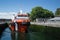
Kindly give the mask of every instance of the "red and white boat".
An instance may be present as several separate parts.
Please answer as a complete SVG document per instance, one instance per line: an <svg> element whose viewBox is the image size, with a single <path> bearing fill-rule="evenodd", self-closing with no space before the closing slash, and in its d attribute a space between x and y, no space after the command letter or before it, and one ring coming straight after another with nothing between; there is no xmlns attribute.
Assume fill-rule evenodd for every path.
<svg viewBox="0 0 60 40"><path fill-rule="evenodd" d="M28 32L28 29L30 25L30 20L28 16L28 14L19 14L21 13L17 14L14 18L14 20L12 20L11 24L9 26L12 32L13 31L24 32Z"/></svg>

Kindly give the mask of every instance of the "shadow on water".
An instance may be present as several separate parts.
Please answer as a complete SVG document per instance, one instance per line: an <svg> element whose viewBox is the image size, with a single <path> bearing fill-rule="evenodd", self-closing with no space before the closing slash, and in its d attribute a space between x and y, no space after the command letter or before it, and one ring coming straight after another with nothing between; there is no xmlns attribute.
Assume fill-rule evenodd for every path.
<svg viewBox="0 0 60 40"><path fill-rule="evenodd" d="M4 31L8 26L8 24L6 23L2 24L0 24L0 40L2 36L2 35Z"/></svg>
<svg viewBox="0 0 60 40"><path fill-rule="evenodd" d="M45 31L47 32L45 32L46 38L46 40L60 40L60 27L47 27Z"/></svg>

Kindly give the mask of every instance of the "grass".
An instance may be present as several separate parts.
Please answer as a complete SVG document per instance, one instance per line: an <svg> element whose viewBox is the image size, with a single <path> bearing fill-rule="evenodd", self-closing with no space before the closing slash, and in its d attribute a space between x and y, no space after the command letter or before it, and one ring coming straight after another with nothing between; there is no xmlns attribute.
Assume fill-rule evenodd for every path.
<svg viewBox="0 0 60 40"><path fill-rule="evenodd" d="M42 39L40 40L44 39L43 38L46 40L60 40L60 28L56 27L50 27L38 25L31 25L30 27L30 31L33 32L37 32L37 34L34 33L34 35L39 36L37 37L41 37L42 35ZM44 38L44 37L45 37L46 38Z"/></svg>

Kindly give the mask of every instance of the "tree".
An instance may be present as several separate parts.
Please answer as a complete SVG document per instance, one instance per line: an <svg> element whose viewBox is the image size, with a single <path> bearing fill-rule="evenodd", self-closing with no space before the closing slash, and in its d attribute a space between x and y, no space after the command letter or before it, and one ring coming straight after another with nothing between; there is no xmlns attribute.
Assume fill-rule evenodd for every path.
<svg viewBox="0 0 60 40"><path fill-rule="evenodd" d="M27 13L29 17L30 17L30 13Z"/></svg>
<svg viewBox="0 0 60 40"><path fill-rule="evenodd" d="M46 9L44 9L44 16L43 14L44 18L53 18L54 16L53 12Z"/></svg>
<svg viewBox="0 0 60 40"><path fill-rule="evenodd" d="M34 7L31 12L30 17L33 21L34 20L37 18L45 18L54 17L53 12L48 10L41 7Z"/></svg>
<svg viewBox="0 0 60 40"><path fill-rule="evenodd" d="M60 16L60 8L57 8L55 14L56 16Z"/></svg>
<svg viewBox="0 0 60 40"><path fill-rule="evenodd" d="M31 14L30 16L32 20L36 19L36 18L40 17L43 9L42 7L36 7L32 9Z"/></svg>

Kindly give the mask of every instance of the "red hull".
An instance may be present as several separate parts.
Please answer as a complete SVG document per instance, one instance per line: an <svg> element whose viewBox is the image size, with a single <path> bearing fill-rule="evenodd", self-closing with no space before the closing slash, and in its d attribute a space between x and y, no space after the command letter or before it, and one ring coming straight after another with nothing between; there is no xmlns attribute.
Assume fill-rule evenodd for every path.
<svg viewBox="0 0 60 40"><path fill-rule="evenodd" d="M28 26L24 25L18 25L18 30L17 31L20 32L26 32ZM10 31L16 31L16 28L15 30L15 25L11 25L10 29L12 30Z"/></svg>

